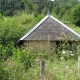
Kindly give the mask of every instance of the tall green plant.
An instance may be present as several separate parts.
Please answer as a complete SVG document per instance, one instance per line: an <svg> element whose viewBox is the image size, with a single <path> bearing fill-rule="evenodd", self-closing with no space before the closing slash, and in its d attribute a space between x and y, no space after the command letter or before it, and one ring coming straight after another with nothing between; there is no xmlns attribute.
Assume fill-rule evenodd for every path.
<svg viewBox="0 0 80 80"><path fill-rule="evenodd" d="M71 14L71 19L72 23L74 23L76 25L80 25L80 3L78 3L73 9L73 11L72 9L70 16Z"/></svg>
<svg viewBox="0 0 80 80"><path fill-rule="evenodd" d="M8 43L7 46L0 45L0 61L4 61L8 59L9 57L13 55L12 51L15 49L13 41L12 43L11 41L9 45Z"/></svg>
<svg viewBox="0 0 80 80"><path fill-rule="evenodd" d="M6 72L4 65L3 67L3 63L0 62L0 80L8 80L9 76L9 74L7 70Z"/></svg>
<svg viewBox="0 0 80 80"><path fill-rule="evenodd" d="M31 53L28 49L26 50L22 48L21 49L17 49L13 50L13 53L12 60L17 61L19 61L24 64L26 70L27 70L34 64L35 56L34 57L33 53Z"/></svg>

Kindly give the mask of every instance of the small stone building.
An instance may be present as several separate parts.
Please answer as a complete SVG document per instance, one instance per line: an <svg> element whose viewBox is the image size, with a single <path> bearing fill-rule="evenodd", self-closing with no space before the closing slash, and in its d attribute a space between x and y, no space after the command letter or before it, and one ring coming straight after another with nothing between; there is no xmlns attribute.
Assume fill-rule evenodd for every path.
<svg viewBox="0 0 80 80"><path fill-rule="evenodd" d="M70 44L70 49L72 50L74 46L75 48L74 44L78 42L79 40L80 42L80 35L67 26L57 19L50 15L47 15L38 23L30 30L22 37L17 41L18 46L19 45L23 45L23 46L35 49L40 49L44 51L50 51L54 48L56 48L60 45L59 44L67 42Z"/></svg>

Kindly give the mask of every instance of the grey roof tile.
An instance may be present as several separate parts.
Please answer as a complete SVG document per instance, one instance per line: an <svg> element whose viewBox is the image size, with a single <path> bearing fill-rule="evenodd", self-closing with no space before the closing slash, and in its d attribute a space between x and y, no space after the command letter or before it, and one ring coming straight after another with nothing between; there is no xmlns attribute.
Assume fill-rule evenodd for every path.
<svg viewBox="0 0 80 80"><path fill-rule="evenodd" d="M67 26L57 19L50 15L47 15L36 25L28 32L20 39L19 38L18 42L24 40L51 40L49 41L58 40L66 39L71 40L80 40L80 35Z"/></svg>

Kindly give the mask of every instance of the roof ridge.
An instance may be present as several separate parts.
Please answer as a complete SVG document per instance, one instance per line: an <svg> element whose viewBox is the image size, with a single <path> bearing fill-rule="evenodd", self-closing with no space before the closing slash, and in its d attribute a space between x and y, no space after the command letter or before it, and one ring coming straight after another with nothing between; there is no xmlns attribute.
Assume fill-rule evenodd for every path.
<svg viewBox="0 0 80 80"><path fill-rule="evenodd" d="M31 29L22 37L17 41L22 40L30 35L33 31L39 27L39 25L40 25L51 15L47 15L40 21Z"/></svg>
<svg viewBox="0 0 80 80"><path fill-rule="evenodd" d="M80 35L72 29L60 21L54 17L53 16L49 16L51 17L55 20L61 24L66 28L79 37L80 37Z"/></svg>
<svg viewBox="0 0 80 80"><path fill-rule="evenodd" d="M22 37L17 41L17 43L21 43L19 42L21 41L27 37L35 31L42 23L50 17L51 18L60 24L71 32L76 36L79 38L80 38L80 35L76 32L70 28L62 22L57 19L51 15L47 15L41 20L31 29Z"/></svg>

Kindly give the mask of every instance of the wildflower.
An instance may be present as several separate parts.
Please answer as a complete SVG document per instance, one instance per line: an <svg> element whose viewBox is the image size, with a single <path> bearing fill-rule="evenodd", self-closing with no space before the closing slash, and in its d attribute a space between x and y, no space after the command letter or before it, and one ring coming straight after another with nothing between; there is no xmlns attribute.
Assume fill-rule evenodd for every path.
<svg viewBox="0 0 80 80"><path fill-rule="evenodd" d="M60 57L60 60L63 60L64 58L65 57Z"/></svg>
<svg viewBox="0 0 80 80"><path fill-rule="evenodd" d="M63 50L62 53L65 54L66 54L66 51Z"/></svg>
<svg viewBox="0 0 80 80"><path fill-rule="evenodd" d="M74 54L69 54L72 56L74 56Z"/></svg>
<svg viewBox="0 0 80 80"><path fill-rule="evenodd" d="M72 51L69 52L72 53Z"/></svg>
<svg viewBox="0 0 80 80"><path fill-rule="evenodd" d="M66 69L70 68L68 67L70 66L66 66Z"/></svg>

